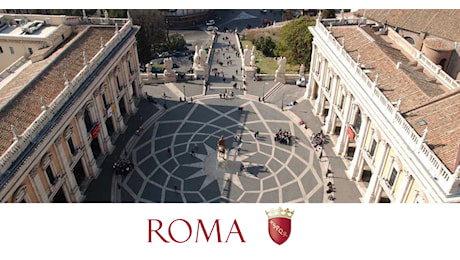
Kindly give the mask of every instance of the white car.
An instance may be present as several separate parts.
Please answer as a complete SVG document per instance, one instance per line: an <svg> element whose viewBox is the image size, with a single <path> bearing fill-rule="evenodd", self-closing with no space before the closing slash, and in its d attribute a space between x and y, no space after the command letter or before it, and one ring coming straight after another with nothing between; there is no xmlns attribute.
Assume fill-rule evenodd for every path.
<svg viewBox="0 0 460 260"><path fill-rule="evenodd" d="M209 20L206 22L206 26L214 26L215 25L215 21L213 20Z"/></svg>
<svg viewBox="0 0 460 260"><path fill-rule="evenodd" d="M306 87L306 81L305 77L301 77L300 79L296 80L296 85L300 87Z"/></svg>

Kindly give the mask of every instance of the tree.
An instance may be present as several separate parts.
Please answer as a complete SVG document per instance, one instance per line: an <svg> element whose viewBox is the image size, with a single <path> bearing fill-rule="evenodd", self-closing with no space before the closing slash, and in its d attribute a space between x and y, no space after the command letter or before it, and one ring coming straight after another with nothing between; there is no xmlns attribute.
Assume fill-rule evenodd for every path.
<svg viewBox="0 0 460 260"><path fill-rule="evenodd" d="M336 17L335 13L337 12L333 9L325 9L323 10L322 10L321 14L321 18L325 19L330 18L334 18Z"/></svg>
<svg viewBox="0 0 460 260"><path fill-rule="evenodd" d="M139 60L141 64L145 64L149 62L153 56L152 54L159 51L162 45L166 41L167 35L166 24L164 19L161 15L159 10L147 9L135 10L130 10L130 14L133 20L133 23L141 26L140 31L136 34L138 51Z"/></svg>
<svg viewBox="0 0 460 260"><path fill-rule="evenodd" d="M309 30L308 31L308 26L312 26L315 25L315 21L312 17L304 16L291 21L282 27L280 33L280 38L276 45L275 52L276 56L282 56L286 57L288 63L293 64L305 64L306 67L309 67L310 59L311 54L312 36Z"/></svg>
<svg viewBox="0 0 460 260"><path fill-rule="evenodd" d="M274 50L276 46L276 44L272 39L270 36L264 37L265 36L260 36L259 39L255 40L254 43L254 44L258 50L260 50L264 55L269 57L274 56Z"/></svg>

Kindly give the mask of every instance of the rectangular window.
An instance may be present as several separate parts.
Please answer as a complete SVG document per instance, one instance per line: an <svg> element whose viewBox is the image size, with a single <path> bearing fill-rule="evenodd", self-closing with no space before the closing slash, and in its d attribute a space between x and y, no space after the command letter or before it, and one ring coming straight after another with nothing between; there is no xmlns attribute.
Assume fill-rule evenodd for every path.
<svg viewBox="0 0 460 260"><path fill-rule="evenodd" d="M33 53L33 52L32 48L28 48L28 51L31 56Z"/></svg>
<svg viewBox="0 0 460 260"><path fill-rule="evenodd" d="M344 103L345 95L342 94L339 108L340 108L341 111L343 108Z"/></svg>
<svg viewBox="0 0 460 260"><path fill-rule="evenodd" d="M51 166L48 166L45 171L47 175L49 181L51 185L54 185L56 183L56 179L51 168Z"/></svg>
<svg viewBox="0 0 460 260"><path fill-rule="evenodd" d="M14 55L14 48L10 46L9 48L12 55Z"/></svg>
<svg viewBox="0 0 460 260"><path fill-rule="evenodd" d="M393 186L395 182L398 172L395 168L393 168L390 176L389 181L390 186Z"/></svg>
<svg viewBox="0 0 460 260"><path fill-rule="evenodd" d="M326 88L328 92L330 90L332 82L332 76L330 76L329 79L329 81L327 85L327 88Z"/></svg>
<svg viewBox="0 0 460 260"><path fill-rule="evenodd" d="M122 89L122 87L120 83L119 78L120 77L116 76L117 85L119 90L121 91Z"/></svg>
<svg viewBox="0 0 460 260"><path fill-rule="evenodd" d="M372 141L371 147L369 152L372 158L373 158L376 150L377 144L376 140L374 138Z"/></svg>
<svg viewBox="0 0 460 260"><path fill-rule="evenodd" d="M102 93L101 97L102 96L103 103L105 108L107 109L110 105L111 104L108 104L105 94L106 93Z"/></svg>
<svg viewBox="0 0 460 260"><path fill-rule="evenodd" d="M77 151L78 150L76 150L71 137L67 140L67 141L69 148L70 151L72 155L76 155Z"/></svg>

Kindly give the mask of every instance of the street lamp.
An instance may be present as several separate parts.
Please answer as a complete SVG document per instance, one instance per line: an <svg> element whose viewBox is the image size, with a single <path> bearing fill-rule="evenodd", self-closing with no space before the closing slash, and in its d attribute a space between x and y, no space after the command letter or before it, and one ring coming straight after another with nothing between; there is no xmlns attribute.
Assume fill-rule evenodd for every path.
<svg viewBox="0 0 460 260"><path fill-rule="evenodd" d="M265 97L264 99L265 93L265 88L267 84L267 82L265 82L263 86L263 90L262 101L265 102Z"/></svg>
<svg viewBox="0 0 460 260"><path fill-rule="evenodd" d="M281 111L285 111L283 109L284 98L284 94L283 92L281 103Z"/></svg>

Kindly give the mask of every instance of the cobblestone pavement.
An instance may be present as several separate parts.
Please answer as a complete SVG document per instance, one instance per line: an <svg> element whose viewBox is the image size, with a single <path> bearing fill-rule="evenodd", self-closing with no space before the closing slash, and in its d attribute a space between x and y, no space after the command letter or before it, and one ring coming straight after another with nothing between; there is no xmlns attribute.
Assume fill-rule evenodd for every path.
<svg viewBox="0 0 460 260"><path fill-rule="evenodd" d="M198 100L194 103L181 103L170 109L161 117L150 125L145 125L145 129L133 144L132 157L135 169L131 174L117 179L119 190L115 199L119 202L247 202L251 203L262 202L276 203L281 202L323 202L323 187L319 164L301 128L273 106L241 97L225 100L213 95ZM216 149L217 140L222 136L225 138L229 147L228 157L224 164L218 164ZM274 133L280 129L287 130L294 134L295 143L291 145L280 144L274 141ZM241 152L237 152L237 143L232 139L236 135L242 135L242 143ZM254 137L254 131L259 131L259 137ZM246 167L240 172L241 163ZM239 111L237 107L243 107L243 111ZM193 148L194 155L190 154Z"/></svg>

